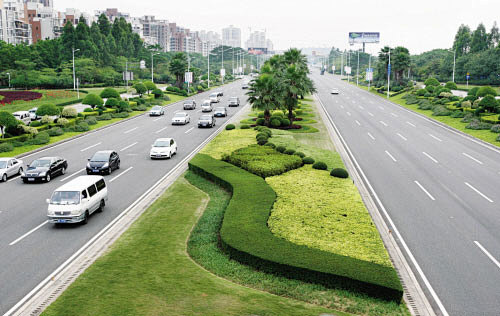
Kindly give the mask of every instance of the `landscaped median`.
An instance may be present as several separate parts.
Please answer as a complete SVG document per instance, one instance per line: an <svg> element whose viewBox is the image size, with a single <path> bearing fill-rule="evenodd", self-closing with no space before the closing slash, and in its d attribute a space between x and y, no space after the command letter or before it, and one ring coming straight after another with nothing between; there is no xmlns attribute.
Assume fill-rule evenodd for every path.
<svg viewBox="0 0 500 316"><path fill-rule="evenodd" d="M272 234L267 225L271 210L276 199L276 194L264 179L232 165L203 154L198 154L189 163L190 170L219 184L232 192L232 198L225 212L224 219L221 229L221 241L232 258L259 269L298 279L306 280L330 286L337 287L341 286L348 289L391 300L400 301L402 296L402 288L394 267L359 259L302 245L296 244Z"/></svg>

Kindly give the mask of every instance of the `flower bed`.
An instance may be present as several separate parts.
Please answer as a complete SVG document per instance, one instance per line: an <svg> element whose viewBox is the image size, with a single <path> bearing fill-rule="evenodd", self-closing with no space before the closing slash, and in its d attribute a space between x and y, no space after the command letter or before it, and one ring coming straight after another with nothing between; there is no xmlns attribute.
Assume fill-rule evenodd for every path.
<svg viewBox="0 0 500 316"><path fill-rule="evenodd" d="M41 98L43 96L42 94L38 92L28 91L0 91L0 95L4 97L0 102L3 105L11 103L15 101L20 100L29 101Z"/></svg>

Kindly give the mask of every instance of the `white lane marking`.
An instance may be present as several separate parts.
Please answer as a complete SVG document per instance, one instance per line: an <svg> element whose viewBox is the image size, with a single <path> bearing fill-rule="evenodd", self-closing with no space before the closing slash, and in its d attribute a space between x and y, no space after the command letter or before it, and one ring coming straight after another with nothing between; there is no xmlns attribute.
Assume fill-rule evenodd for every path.
<svg viewBox="0 0 500 316"><path fill-rule="evenodd" d="M174 111L174 113L177 113L181 111L182 110L178 110Z"/></svg>
<svg viewBox="0 0 500 316"><path fill-rule="evenodd" d="M161 117L159 118L157 118L153 120L155 122L164 118Z"/></svg>
<svg viewBox="0 0 500 316"><path fill-rule="evenodd" d="M398 117L398 115L396 115L396 114L391 112L391 115L394 117Z"/></svg>
<svg viewBox="0 0 500 316"><path fill-rule="evenodd" d="M375 140L374 136L370 133L369 132L367 133L369 137L373 140Z"/></svg>
<svg viewBox="0 0 500 316"><path fill-rule="evenodd" d="M364 109L364 107L360 105L359 106L360 109Z"/></svg>
<svg viewBox="0 0 500 316"><path fill-rule="evenodd" d="M440 142L441 142L443 141L439 138L431 134L429 134L429 136Z"/></svg>
<svg viewBox="0 0 500 316"><path fill-rule="evenodd" d="M21 176L19 175L15 177L8 180L7 182L10 182L15 180L19 178Z"/></svg>
<svg viewBox="0 0 500 316"><path fill-rule="evenodd" d="M351 116L351 113L350 112L346 112L348 116Z"/></svg>
<svg viewBox="0 0 500 316"><path fill-rule="evenodd" d="M388 124L382 121L380 121L381 124L387 127L388 125Z"/></svg>
<svg viewBox="0 0 500 316"><path fill-rule="evenodd" d="M343 109L344 109L344 106L342 105L339 106Z"/></svg>
<svg viewBox="0 0 500 316"><path fill-rule="evenodd" d="M134 168L132 166L130 167L110 180L109 182L113 182L114 181L126 173L132 169Z"/></svg>
<svg viewBox="0 0 500 316"><path fill-rule="evenodd" d="M14 245L34 232L48 223L48 221L45 221L36 227L32 229L26 233L9 244L9 246L10 246Z"/></svg>
<svg viewBox="0 0 500 316"><path fill-rule="evenodd" d="M407 141L407 138L405 137L399 133L397 133L398 136L404 140Z"/></svg>
<svg viewBox="0 0 500 316"><path fill-rule="evenodd" d="M384 110L384 107L380 106L378 106L379 109Z"/></svg>
<svg viewBox="0 0 500 316"><path fill-rule="evenodd" d="M435 201L435 198L422 186L419 182L415 180L414 182L419 186L422 191L424 191L431 200Z"/></svg>
<svg viewBox="0 0 500 316"><path fill-rule="evenodd" d="M127 134L137 129L138 129L138 127L134 127L136 128L133 128L124 132L124 134Z"/></svg>
<svg viewBox="0 0 500 316"><path fill-rule="evenodd" d="M385 153L395 162L397 162L397 161L386 149Z"/></svg>
<svg viewBox="0 0 500 316"><path fill-rule="evenodd" d="M369 115L373 117L374 115L370 112L368 112Z"/></svg>
<svg viewBox="0 0 500 316"><path fill-rule="evenodd" d="M463 155L476 162L477 162L477 163L482 165L484 163L475 158L470 155L469 155L466 153L462 153Z"/></svg>
<svg viewBox="0 0 500 316"><path fill-rule="evenodd" d="M474 242L487 257L499 268L500 268L500 262L493 257L478 241L474 241Z"/></svg>
<svg viewBox="0 0 500 316"><path fill-rule="evenodd" d="M155 132L155 133L159 133L163 131L169 127L165 127L161 129Z"/></svg>
<svg viewBox="0 0 500 316"><path fill-rule="evenodd" d="M189 133L190 132L195 128L193 127L192 127L186 131L185 134Z"/></svg>
<svg viewBox="0 0 500 316"><path fill-rule="evenodd" d="M198 113L202 111L202 110L201 109L196 112Z"/></svg>
<svg viewBox="0 0 500 316"><path fill-rule="evenodd" d="M352 103L356 103L353 99L352 102Z"/></svg>
<svg viewBox="0 0 500 316"><path fill-rule="evenodd" d="M356 124L359 126L361 126L361 123L357 120L355 120Z"/></svg>
<svg viewBox="0 0 500 316"><path fill-rule="evenodd" d="M133 143L121 149L120 151L125 151L125 150L130 148L138 143L139 142L134 142L136 143Z"/></svg>
<svg viewBox="0 0 500 316"><path fill-rule="evenodd" d="M495 202L492 200L487 196L471 185L467 182L464 182L467 186L483 197L485 199L491 203Z"/></svg>
<svg viewBox="0 0 500 316"><path fill-rule="evenodd" d="M411 126L414 127L415 127L417 126L412 123L407 121L406 123Z"/></svg>
<svg viewBox="0 0 500 316"><path fill-rule="evenodd" d="M100 145L101 144L103 143L101 142L98 143L93 145L92 145L80 150L82 152L86 151L87 150Z"/></svg>
<svg viewBox="0 0 500 316"><path fill-rule="evenodd" d="M60 182L63 182L68 179L85 170L85 168L83 168L66 177L60 180Z"/></svg>
<svg viewBox="0 0 500 316"><path fill-rule="evenodd" d="M424 152L421 152L435 163L438 163L438 161L430 155L428 153Z"/></svg>

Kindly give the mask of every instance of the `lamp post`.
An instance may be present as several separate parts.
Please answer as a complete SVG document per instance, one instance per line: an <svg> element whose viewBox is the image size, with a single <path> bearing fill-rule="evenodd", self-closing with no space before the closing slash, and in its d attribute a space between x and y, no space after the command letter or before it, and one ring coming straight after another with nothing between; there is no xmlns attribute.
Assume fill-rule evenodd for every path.
<svg viewBox="0 0 500 316"><path fill-rule="evenodd" d="M76 88L76 84L75 67L75 52L79 51L81 49L76 49L76 51L73 47L72 50L72 56L73 72L73 90L77 89Z"/></svg>
<svg viewBox="0 0 500 316"><path fill-rule="evenodd" d="M216 54L215 54L208 52L207 56L208 66L208 88L210 88L210 55L218 55Z"/></svg>
<svg viewBox="0 0 500 316"><path fill-rule="evenodd" d="M359 60L360 56L359 54L359 50L358 48L358 52L357 67L356 82L357 86L359 86Z"/></svg>
<svg viewBox="0 0 500 316"><path fill-rule="evenodd" d="M153 61L153 57L154 55L158 55L160 53L157 53L151 52L151 80L154 84L154 71L153 73L154 68Z"/></svg>
<svg viewBox="0 0 500 316"><path fill-rule="evenodd" d="M11 77L10 73L6 73L8 76L8 86L10 90L11 87Z"/></svg>
<svg viewBox="0 0 500 316"><path fill-rule="evenodd" d="M389 46L388 60L388 64L387 75L388 79L387 92L387 97L389 100L390 94L390 82L391 64L391 50Z"/></svg>
<svg viewBox="0 0 500 316"><path fill-rule="evenodd" d="M453 57L453 66L452 81L455 82L455 74L456 58L456 50L454 50L453 53L454 54Z"/></svg>

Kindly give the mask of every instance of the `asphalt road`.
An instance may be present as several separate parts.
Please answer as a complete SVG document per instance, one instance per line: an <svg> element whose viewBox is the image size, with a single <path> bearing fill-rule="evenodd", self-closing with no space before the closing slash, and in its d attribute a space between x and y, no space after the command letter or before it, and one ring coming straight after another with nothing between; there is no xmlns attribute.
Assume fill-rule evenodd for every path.
<svg viewBox="0 0 500 316"><path fill-rule="evenodd" d="M14 178L6 183L0 183L0 316L6 312L90 239L130 205L208 137L224 122L240 110L246 103L245 90L241 90L242 80L220 88L225 93L218 105L227 106L229 97L238 96L241 102L240 107L228 107L229 118L217 118L217 128L201 129L197 128L197 120L201 113L201 103L212 91L195 96L198 106L196 110L187 111L191 117L191 123L183 126L171 126L171 119L175 112L182 111L182 103L165 107L165 115L160 117L150 117L146 115L136 118L32 155L23 159L26 164L37 158L54 155L66 158L69 165L66 175L54 178L50 183L36 184L23 184L19 178ZM109 200L103 213L96 213L91 216L87 225L72 225L57 227L46 222L47 205L45 201L57 187L80 175L84 175L87 159L97 150L114 149L120 154L122 168L105 177L108 185ZM178 154L169 160L149 160L149 149L155 139L161 137L173 137L178 145Z"/></svg>
<svg viewBox="0 0 500 316"><path fill-rule="evenodd" d="M330 74L320 75L316 69L312 75L318 90L318 95L382 203L403 239L398 241L434 308L441 315L500 315L500 215L500 150L494 150L440 126L381 98L340 80ZM330 91L334 86L340 90L340 95L331 95ZM403 242L407 245L411 254L403 250Z"/></svg>

